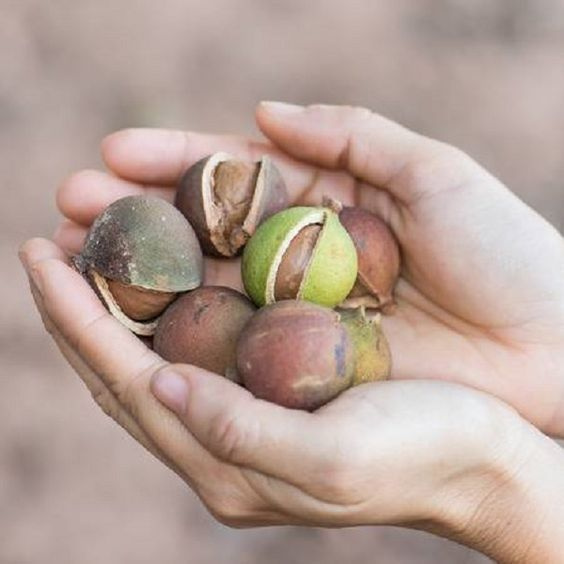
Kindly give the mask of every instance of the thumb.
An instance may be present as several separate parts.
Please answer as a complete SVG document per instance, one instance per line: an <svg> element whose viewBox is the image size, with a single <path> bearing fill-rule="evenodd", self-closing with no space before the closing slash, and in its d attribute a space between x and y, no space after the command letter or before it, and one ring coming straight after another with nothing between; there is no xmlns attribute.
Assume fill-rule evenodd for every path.
<svg viewBox="0 0 564 564"><path fill-rule="evenodd" d="M315 439L313 414L289 409L255 398L246 390L218 375L201 370L189 365L180 364L167 366L153 375L150 388L155 397L176 415L204 448L223 461L251 468L288 481L296 474L296 464L302 465Z"/></svg>
<svg viewBox="0 0 564 564"><path fill-rule="evenodd" d="M418 134L365 108L346 106L315 105L306 107L276 102L261 102L256 111L257 123L263 133L276 145L294 157L323 167L343 169L365 182L387 190L402 203L408 204L431 192L439 191L446 187L459 184L470 174L482 169L464 153L451 146Z"/></svg>

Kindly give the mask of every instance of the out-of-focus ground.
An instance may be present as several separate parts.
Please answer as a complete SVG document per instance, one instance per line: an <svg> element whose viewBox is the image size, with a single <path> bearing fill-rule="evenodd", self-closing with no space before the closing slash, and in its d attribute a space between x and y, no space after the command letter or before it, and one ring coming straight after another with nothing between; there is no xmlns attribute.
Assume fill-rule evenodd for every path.
<svg viewBox="0 0 564 564"><path fill-rule="evenodd" d="M15 256L18 244L30 235L50 235L58 219L53 196L58 183L74 169L101 166L97 144L106 133L121 127L143 125L254 133L252 110L259 99L357 104L368 106L422 132L461 146L504 180L519 195L562 229L564 222L564 0L480 0L288 1L100 0L0 0L0 266L2 277L0 328L0 560L3 564L174 563L288 564L305 562L342 563L474 563L487 561L475 552L422 533L388 528L333 530L286 528L233 531L214 522L186 486L153 459L95 407L86 390L62 360L40 325Z"/></svg>

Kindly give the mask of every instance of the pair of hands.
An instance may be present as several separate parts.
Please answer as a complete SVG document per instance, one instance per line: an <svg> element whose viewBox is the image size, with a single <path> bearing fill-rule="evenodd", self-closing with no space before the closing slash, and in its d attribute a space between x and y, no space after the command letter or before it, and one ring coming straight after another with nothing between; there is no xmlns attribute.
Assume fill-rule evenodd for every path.
<svg viewBox="0 0 564 564"><path fill-rule="evenodd" d="M125 130L105 138L101 149L110 173L83 171L71 176L58 191L58 204L65 217L52 242L42 239L29 240L20 250L38 308L48 330L104 411L186 481L218 519L231 525L304 524L335 526L386 523L428 528L495 554L494 548L481 547L478 541L485 524L474 512L513 468L527 468L521 475L535 475L530 462L533 453L560 460L551 442L520 418L510 406L546 433L564 437L564 241L558 232L461 151L421 136L368 111L356 108L320 106L303 108L266 102L258 107L256 119L268 142L238 137L154 130ZM109 315L84 280L68 266L68 255L79 251L89 225L108 204L124 195L151 193L172 200L174 186L185 169L200 158L219 149L253 161L266 152L279 164L294 203L317 204L323 194L373 210L391 226L403 250L403 272L396 291L397 313L383 320L394 360L392 380L353 388L313 414L288 410L253 398L247 391L218 376L187 365L169 365ZM206 283L239 287L238 261L206 260Z"/></svg>

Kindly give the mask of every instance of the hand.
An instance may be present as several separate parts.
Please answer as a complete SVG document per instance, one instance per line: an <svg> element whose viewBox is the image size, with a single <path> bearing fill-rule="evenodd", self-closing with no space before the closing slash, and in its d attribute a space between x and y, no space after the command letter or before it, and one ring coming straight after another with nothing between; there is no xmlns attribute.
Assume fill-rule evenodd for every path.
<svg viewBox="0 0 564 564"><path fill-rule="evenodd" d="M155 130L128 130L111 135L103 144L103 155L112 175L85 170L70 178L59 190L59 206L68 219L60 228L54 240L69 251L77 252L91 222L109 203L125 195L150 192L172 200L175 184L186 167L210 152L224 150L249 159L268 152L281 167L295 203L319 203L323 194L331 195L349 204L356 203L377 213L387 221L402 246L403 270L396 294L399 306L395 315L384 319L384 328L390 340L394 360L393 377L453 380L494 394L517 408L521 414L548 433L564 436L564 241L557 231L466 155L450 146L422 137L364 109L320 106L305 108L263 103L257 110L257 123L271 142L260 142L244 138ZM240 287L237 261L207 261L207 282Z"/></svg>
<svg viewBox="0 0 564 564"><path fill-rule="evenodd" d="M380 382L351 389L315 413L290 410L253 398L250 393L224 378L186 365L169 365L108 314L86 282L66 262L66 256L50 241L35 239L23 246L21 256L30 276L32 291L48 330L104 411L178 474L194 489L215 517L231 526L286 524L337 526L369 524L392 524L425 529L458 540L501 561L557 562L563 552L564 456L558 447L495 398L454 384L435 381Z"/></svg>

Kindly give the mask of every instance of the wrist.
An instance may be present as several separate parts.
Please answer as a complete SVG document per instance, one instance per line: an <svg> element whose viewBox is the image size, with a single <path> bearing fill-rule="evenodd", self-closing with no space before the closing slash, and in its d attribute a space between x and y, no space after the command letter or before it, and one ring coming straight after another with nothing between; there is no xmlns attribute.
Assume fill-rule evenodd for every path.
<svg viewBox="0 0 564 564"><path fill-rule="evenodd" d="M564 453L556 443L513 414L508 414L513 421L501 421L495 432L495 439L488 442L492 448L483 449L483 455L476 464L459 475L446 487L436 522L442 530L442 534L480 551L500 562L549 562L553 563L564 562Z"/></svg>

